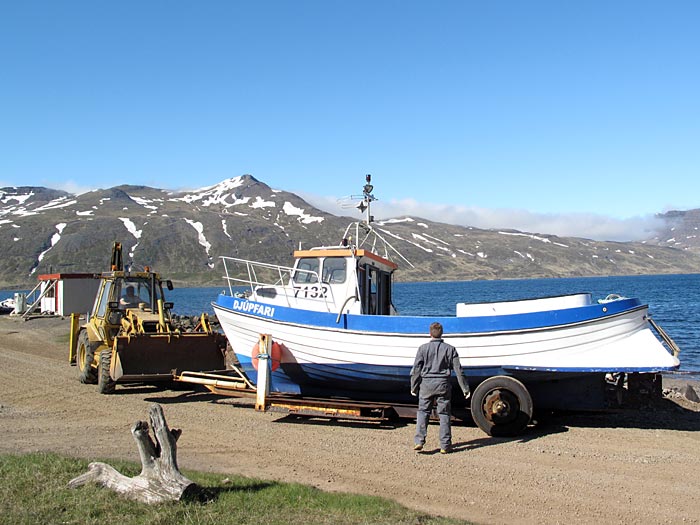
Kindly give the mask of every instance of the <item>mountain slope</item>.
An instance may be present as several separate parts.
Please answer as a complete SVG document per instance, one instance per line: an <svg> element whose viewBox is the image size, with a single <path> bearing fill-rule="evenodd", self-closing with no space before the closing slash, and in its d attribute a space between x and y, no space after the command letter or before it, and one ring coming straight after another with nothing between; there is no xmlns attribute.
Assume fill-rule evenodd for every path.
<svg viewBox="0 0 700 525"><path fill-rule="evenodd" d="M44 188L0 188L0 287L33 286L39 273L105 271L114 240L123 242L125 262L136 268L148 265L175 281L196 285L219 286L222 282L221 255L289 265L294 248L338 244L348 224L361 217L339 217L320 211L292 193L274 189L248 175L225 180L213 186L185 192L173 192L149 187L125 185L78 195ZM411 216L374 223L378 232L413 264L413 268L390 253L386 255L400 263L399 280L449 280L659 273L692 273L700 271L700 257L695 252L657 243L613 243L511 231L482 230L433 222Z"/></svg>
<svg viewBox="0 0 700 525"><path fill-rule="evenodd" d="M677 210L657 215L657 217L663 220L664 227L655 236L648 240L648 244L671 247L700 254L700 209L692 209L694 210L680 211Z"/></svg>

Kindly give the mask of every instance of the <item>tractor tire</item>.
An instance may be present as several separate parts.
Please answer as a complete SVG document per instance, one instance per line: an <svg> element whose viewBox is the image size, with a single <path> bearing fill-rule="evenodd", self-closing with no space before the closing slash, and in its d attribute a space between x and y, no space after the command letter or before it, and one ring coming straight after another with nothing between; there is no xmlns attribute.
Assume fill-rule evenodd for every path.
<svg viewBox="0 0 700 525"><path fill-rule="evenodd" d="M98 368L98 391L102 394L111 394L115 392L116 382L111 378L110 369L112 354L112 350L103 350L100 354L100 358Z"/></svg>
<svg viewBox="0 0 700 525"><path fill-rule="evenodd" d="M80 332L78 340L76 354L76 362L78 369L78 376L81 383L86 384L93 384L97 383L97 373L95 369L92 365L94 358L96 348L100 345L89 342L89 338L86 329Z"/></svg>

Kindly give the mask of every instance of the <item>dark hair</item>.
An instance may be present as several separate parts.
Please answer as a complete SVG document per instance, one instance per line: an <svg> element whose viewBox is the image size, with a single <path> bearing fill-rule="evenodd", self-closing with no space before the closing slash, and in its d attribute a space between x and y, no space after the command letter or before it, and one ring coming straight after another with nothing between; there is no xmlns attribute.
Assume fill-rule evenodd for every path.
<svg viewBox="0 0 700 525"><path fill-rule="evenodd" d="M443 333L443 329L442 325L438 322L433 322L430 326L430 333L431 337L437 339L442 337Z"/></svg>

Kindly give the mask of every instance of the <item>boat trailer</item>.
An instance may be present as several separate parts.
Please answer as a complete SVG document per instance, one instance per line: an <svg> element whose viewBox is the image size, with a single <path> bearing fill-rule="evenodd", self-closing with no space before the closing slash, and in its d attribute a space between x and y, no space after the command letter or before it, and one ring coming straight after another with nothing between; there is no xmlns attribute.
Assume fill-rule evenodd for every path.
<svg viewBox="0 0 700 525"><path fill-rule="evenodd" d="M345 399L301 397L290 394L270 392L271 354L272 337L268 334L261 334L258 346L261 350L258 356L259 363L256 384L253 384L238 366L229 364L230 368L226 370L206 372L197 372L185 371L174 377L176 381L204 386L213 394L239 398L255 398L255 410L263 412L269 410L289 413L293 415L343 420L350 420L371 423L381 423L404 418L416 418L416 405L393 403L382 403Z"/></svg>
<svg viewBox="0 0 700 525"><path fill-rule="evenodd" d="M565 398L574 405L565 410L584 411L617 410L625 406L636 408L649 404L651 400L662 397L660 374L645 374L601 374L594 385L587 379L560 380L545 382L530 381L525 384L510 376L493 376L482 381L472 392L472 403L470 407L452 407L452 419L456 422L472 421L488 435L510 436L519 434L532 422L534 399L545 412L561 409L561 400ZM292 415L380 424L399 419L416 419L417 404L364 401L342 398L315 398L298 395L270 392L270 382L272 358L272 335L260 333L256 384L252 383L236 363L227 363L227 369L207 372L184 371L172 378L177 381L203 386L214 394L239 398L255 399L255 410L262 412L269 410L283 412ZM480 409L474 410L475 399ZM434 412L431 419L438 419Z"/></svg>

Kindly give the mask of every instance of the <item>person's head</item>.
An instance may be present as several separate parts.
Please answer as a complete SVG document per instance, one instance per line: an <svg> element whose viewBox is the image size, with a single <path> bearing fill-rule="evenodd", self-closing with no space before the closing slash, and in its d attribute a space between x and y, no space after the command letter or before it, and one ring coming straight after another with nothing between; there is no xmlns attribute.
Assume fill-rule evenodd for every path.
<svg viewBox="0 0 700 525"><path fill-rule="evenodd" d="M132 286L127 286L126 289L126 295L129 296L134 296L134 287Z"/></svg>
<svg viewBox="0 0 700 525"><path fill-rule="evenodd" d="M433 322L430 326L430 336L435 339L438 339L442 337L443 333L443 329L442 325L438 322Z"/></svg>

